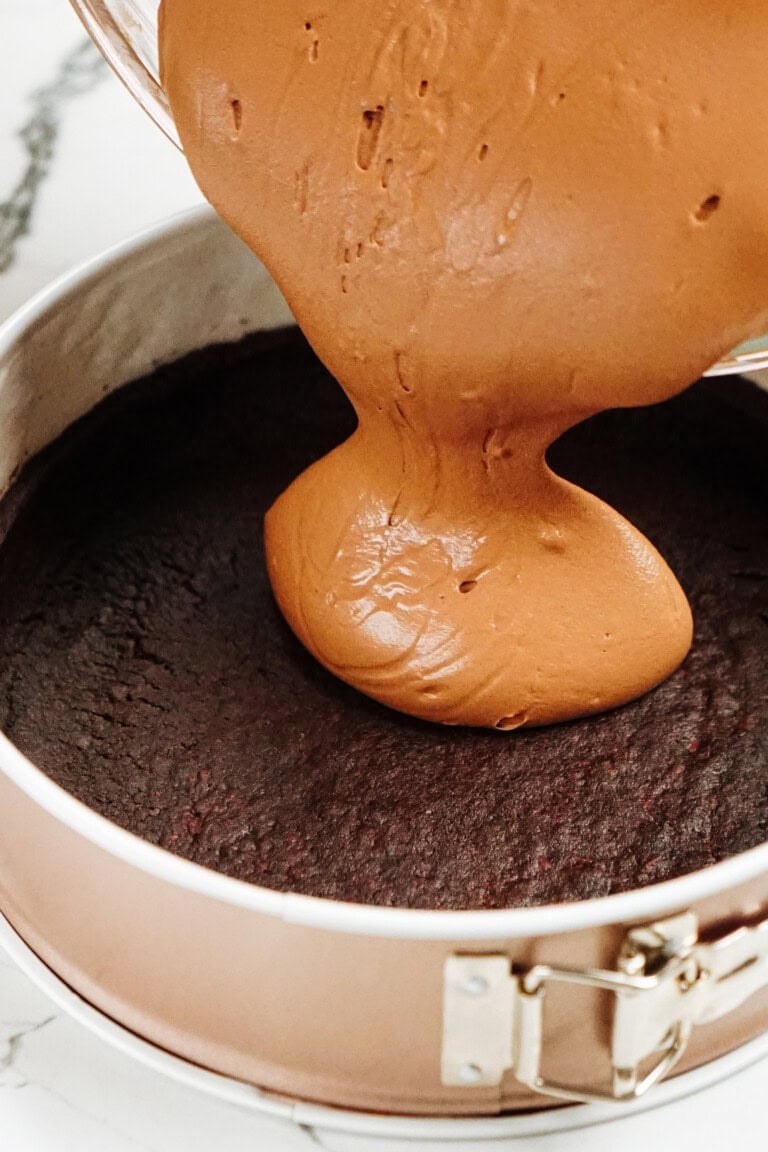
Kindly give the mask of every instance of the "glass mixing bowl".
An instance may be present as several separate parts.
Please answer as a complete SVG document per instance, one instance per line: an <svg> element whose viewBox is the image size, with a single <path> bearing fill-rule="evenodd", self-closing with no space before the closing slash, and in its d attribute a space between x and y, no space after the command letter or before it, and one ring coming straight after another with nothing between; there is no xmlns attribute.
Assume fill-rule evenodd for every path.
<svg viewBox="0 0 768 1152"><path fill-rule="evenodd" d="M112 68L140 105L175 145L181 149L172 114L160 81L158 42L158 13L161 0L70 0L92 38ZM741 346L714 366L706 375L713 376L752 372L768 368L768 335Z"/></svg>
<svg viewBox="0 0 768 1152"><path fill-rule="evenodd" d="M161 0L71 0L72 4L93 40L110 66L140 105L173 143L181 150L180 143L168 102L161 86L158 45L158 13Z"/></svg>

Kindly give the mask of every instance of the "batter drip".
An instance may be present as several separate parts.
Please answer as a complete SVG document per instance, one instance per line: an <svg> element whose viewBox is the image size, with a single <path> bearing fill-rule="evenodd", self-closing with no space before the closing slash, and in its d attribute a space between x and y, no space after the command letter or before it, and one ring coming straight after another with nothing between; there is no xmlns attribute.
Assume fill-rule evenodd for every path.
<svg viewBox="0 0 768 1152"><path fill-rule="evenodd" d="M207 198L270 268L313 347L347 392L360 420L353 437L298 478L269 511L266 526L267 560L275 596L290 625L313 654L339 677L394 708L440 722L510 729L575 717L624 703L660 682L679 665L691 644L692 620L684 593L653 546L612 509L551 473L545 450L563 431L603 408L648 404L677 394L728 350L768 324L768 149L760 145L768 94L768 16L760 0L642 3L632 0L339 0L335 3L163 0L161 36L163 79L188 160Z"/></svg>

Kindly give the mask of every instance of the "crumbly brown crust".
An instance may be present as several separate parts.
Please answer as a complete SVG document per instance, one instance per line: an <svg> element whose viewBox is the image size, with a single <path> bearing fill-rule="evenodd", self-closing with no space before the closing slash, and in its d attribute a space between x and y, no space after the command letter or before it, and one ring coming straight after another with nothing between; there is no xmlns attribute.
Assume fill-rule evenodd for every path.
<svg viewBox="0 0 768 1152"><path fill-rule="evenodd" d="M768 397L744 382L702 383L677 400L652 409L605 414L569 434L550 454L557 470L607 499L639 526L669 559L691 600L696 619L695 647L682 669L651 695L619 711L563 726L506 734L429 725L388 710L349 689L319 667L293 637L272 602L262 556L262 515L289 480L352 431L348 402L293 330L198 353L111 397L28 466L0 509L0 723L12 740L59 783L97 811L153 843L224 873L265 886L348 900L436 908L488 908L586 898L629 889L698 869L762 842L768 834L768 501Z"/></svg>

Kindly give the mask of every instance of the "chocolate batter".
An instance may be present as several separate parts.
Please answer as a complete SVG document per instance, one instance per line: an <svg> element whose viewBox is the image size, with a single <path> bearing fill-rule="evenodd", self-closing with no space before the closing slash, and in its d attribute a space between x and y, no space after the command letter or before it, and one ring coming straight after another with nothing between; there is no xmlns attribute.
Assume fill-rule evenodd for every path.
<svg viewBox="0 0 768 1152"><path fill-rule="evenodd" d="M725 352L768 327L768 161L763 110L768 109L768 10L761 0L383 0L162 1L160 41L163 83L190 168L214 207L267 264L310 342L349 396L360 420L354 437L294 482L269 511L264 542L275 598L298 637L327 668L372 697L424 719L509 729L578 717L624 703L656 685L679 666L691 645L692 617L679 584L652 544L617 512L545 468L546 448L566 429L602 409L651 403L683 391Z"/></svg>
<svg viewBox="0 0 768 1152"><path fill-rule="evenodd" d="M4 540L0 552L0 716L4 730L30 758L87 805L155 844L224 873L273 888L357 901L437 908L491 908L604 895L680 875L763 842L768 834L768 457L768 397L744 382L706 383L657 408L604 414L569 433L550 453L557 470L612 502L671 557L694 607L698 628L686 664L655 692L619 711L561 726L504 735L475 729L438 727L387 709L341 683L319 666L293 636L274 605L262 557L263 514L291 479L351 433L355 420L346 399L295 331L249 338L238 346L210 348L114 395L29 465L1 506Z"/></svg>

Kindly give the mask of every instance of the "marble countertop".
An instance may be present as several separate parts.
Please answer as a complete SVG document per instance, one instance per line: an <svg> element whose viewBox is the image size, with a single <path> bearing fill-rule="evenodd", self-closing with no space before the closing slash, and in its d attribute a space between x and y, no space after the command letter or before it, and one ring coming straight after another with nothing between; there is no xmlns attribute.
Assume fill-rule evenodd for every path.
<svg viewBox="0 0 768 1152"><path fill-rule="evenodd" d="M53 278L79 262L165 216L203 201L180 154L159 133L118 83L89 42L67 0L2 0L0 7L0 321Z"/></svg>
<svg viewBox="0 0 768 1152"><path fill-rule="evenodd" d="M135 106L92 49L66 0L3 0L0 15L0 322L46 283L85 258L157 220L201 201L183 160ZM65 1015L0 950L0 1152L260 1152L287 1152L319 1146L316 1133L259 1117L196 1092L130 1060ZM605 1152L619 1145L627 1152L655 1147L714 1152L730 1145L751 1152L765 1148L763 1097L768 1086L767 1061L698 1096L637 1117L567 1135L526 1138L508 1146L534 1152L563 1152L577 1142L581 1152Z"/></svg>

